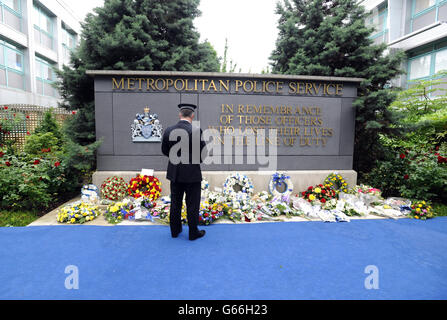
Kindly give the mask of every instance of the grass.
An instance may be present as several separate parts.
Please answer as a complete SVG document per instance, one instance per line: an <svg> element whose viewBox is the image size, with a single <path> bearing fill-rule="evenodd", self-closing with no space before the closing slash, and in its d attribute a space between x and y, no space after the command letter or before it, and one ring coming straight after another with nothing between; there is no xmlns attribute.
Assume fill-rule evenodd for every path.
<svg viewBox="0 0 447 320"><path fill-rule="evenodd" d="M1 211L0 212L0 227L21 227L26 226L32 222L39 218L39 216L37 212L33 211L9 211L3 210Z"/></svg>
<svg viewBox="0 0 447 320"><path fill-rule="evenodd" d="M436 203L434 204L433 205L433 210L436 214L438 216L447 216L447 206L446 204Z"/></svg>

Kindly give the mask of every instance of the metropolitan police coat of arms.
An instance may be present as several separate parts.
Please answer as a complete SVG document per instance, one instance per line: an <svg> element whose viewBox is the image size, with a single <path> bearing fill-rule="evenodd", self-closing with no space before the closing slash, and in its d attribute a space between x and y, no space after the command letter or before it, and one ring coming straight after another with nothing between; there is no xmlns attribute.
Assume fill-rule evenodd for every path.
<svg viewBox="0 0 447 320"><path fill-rule="evenodd" d="M150 114L150 108L146 107L143 114L136 114L136 117L131 127L132 137L132 142L161 142L162 136L162 127L159 121L157 114Z"/></svg>

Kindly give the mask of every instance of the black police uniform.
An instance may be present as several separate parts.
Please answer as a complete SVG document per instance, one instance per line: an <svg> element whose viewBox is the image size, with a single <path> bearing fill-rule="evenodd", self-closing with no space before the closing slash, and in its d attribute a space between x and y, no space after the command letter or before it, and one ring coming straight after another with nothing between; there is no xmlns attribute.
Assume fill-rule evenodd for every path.
<svg viewBox="0 0 447 320"><path fill-rule="evenodd" d="M171 201L170 218L171 235L175 237L182 231L181 216L182 203L184 194L186 194L187 217L189 229L189 238L193 239L199 236L198 224L201 195L201 183L202 177L200 165L201 160L201 155L193 155L192 150L192 138L200 136L200 153L206 145L202 138L202 131L193 134L193 127L187 120L181 120L175 125L167 128L163 134L162 143L162 153L169 158L169 153L172 147L181 140L180 136L176 141L169 141L169 136L172 131L176 129L183 130L187 132L189 138L188 159L188 163L173 164L169 159L167 171L167 179L170 180ZM194 111L197 106L189 104L180 104L179 109L186 108ZM181 148L176 155L182 160Z"/></svg>

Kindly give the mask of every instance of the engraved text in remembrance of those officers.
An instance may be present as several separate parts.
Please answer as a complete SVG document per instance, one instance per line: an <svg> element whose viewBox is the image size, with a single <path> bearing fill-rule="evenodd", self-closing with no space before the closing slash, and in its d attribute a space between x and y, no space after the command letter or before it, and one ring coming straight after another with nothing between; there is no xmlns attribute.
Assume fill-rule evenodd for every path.
<svg viewBox="0 0 447 320"><path fill-rule="evenodd" d="M270 144L279 146L320 147L325 147L334 133L332 128L326 127L322 117L322 112L321 107L317 106L303 105L274 105L252 104L224 104L219 105L220 113L217 126L210 126L210 128L215 129L219 132L222 138L214 142L224 144L224 140L223 135L235 133L232 139L232 144L237 145L247 145L251 143L247 135L252 134L256 136L258 129L265 129L265 138L261 141L256 140L256 144ZM272 139L268 134L269 129L277 129L277 139Z"/></svg>

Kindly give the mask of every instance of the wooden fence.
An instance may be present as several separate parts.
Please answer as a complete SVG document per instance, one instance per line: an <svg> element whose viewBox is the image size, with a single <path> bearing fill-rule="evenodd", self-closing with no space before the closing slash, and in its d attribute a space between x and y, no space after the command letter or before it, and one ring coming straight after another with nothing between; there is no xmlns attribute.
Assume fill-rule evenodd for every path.
<svg viewBox="0 0 447 320"><path fill-rule="evenodd" d="M62 108L52 108L33 105L14 104L0 105L0 116L2 120L8 117L14 116L15 113L20 113L24 115L25 119L12 130L4 137L8 140L15 140L16 142L15 146L20 150L24 147L26 136L33 133L36 128L40 125L44 118L45 112L51 109L54 116L57 122L62 125L65 120L73 114L72 112Z"/></svg>

